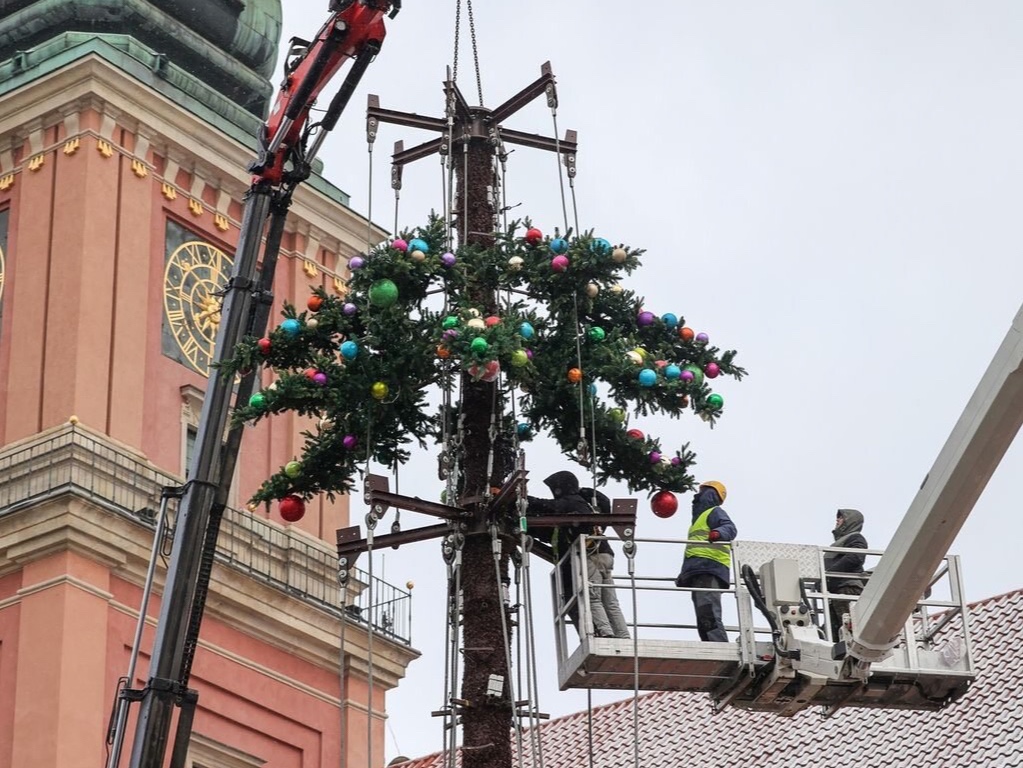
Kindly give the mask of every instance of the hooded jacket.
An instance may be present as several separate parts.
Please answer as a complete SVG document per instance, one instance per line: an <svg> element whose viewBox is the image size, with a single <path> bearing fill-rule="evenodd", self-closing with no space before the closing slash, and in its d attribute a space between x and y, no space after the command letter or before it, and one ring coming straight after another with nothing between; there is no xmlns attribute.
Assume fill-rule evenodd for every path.
<svg viewBox="0 0 1023 768"><path fill-rule="evenodd" d="M835 540L830 546L838 548L854 548L867 549L868 544L861 532L864 522L863 513L852 509L840 510L844 521L832 531ZM863 573L865 555L854 553L834 553L825 553L824 564L826 572L853 574ZM860 578L836 576L827 578L827 587L829 591L847 588L858 588L861 592L864 581Z"/></svg>
<svg viewBox="0 0 1023 768"><path fill-rule="evenodd" d="M723 508L719 506L721 501L717 491L709 487L704 487L693 500L692 522L696 521L705 510L712 509L707 521L708 525L712 531L717 531L719 535L719 542L733 541L737 534L737 528ZM692 577L702 574L714 575L722 584L723 589L730 584L731 575L729 569L721 563L703 557L691 556L685 558L679 575L676 580L676 585L680 587L691 586Z"/></svg>
<svg viewBox="0 0 1023 768"><path fill-rule="evenodd" d="M534 515L572 514L579 513L588 514L594 512L588 502L582 497L578 479L571 471L559 471L547 477L544 482L550 490L554 498L549 500L528 496L527 514ZM572 525L553 529L545 528L534 528L529 532L537 539L556 546L556 554L560 557L582 532L592 532L592 526L580 526Z"/></svg>

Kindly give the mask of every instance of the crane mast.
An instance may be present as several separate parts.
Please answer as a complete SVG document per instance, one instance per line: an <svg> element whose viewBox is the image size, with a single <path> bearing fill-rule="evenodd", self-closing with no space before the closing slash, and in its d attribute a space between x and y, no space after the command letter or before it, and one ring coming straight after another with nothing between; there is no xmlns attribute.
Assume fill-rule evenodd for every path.
<svg viewBox="0 0 1023 768"><path fill-rule="evenodd" d="M380 50L385 34L384 16L394 17L400 8L401 0L331 0L328 19L311 42L294 39L285 64L284 80L267 121L260 130L257 157L248 170L254 175L245 202L233 272L225 289L215 350L187 482L173 494L179 497L174 539L151 657L148 682L142 690L132 690L130 678L119 691L111 729L108 768L118 768L131 703L140 703L130 764L134 768L163 768L174 709L181 709L170 762L171 768L183 768L199 693L187 687L210 580L219 529L240 444L241 428L236 426L223 441L233 394L236 403L246 402L255 388L256 371L244 376L235 390L234 376L223 374L217 364L229 358L240 339L264 332L271 308L273 277L287 215L295 188L311 174L311 164L328 132L332 130L369 64ZM309 124L310 113L320 93L347 62L352 62L348 73L319 123ZM138 653L137 646L132 654L132 670Z"/></svg>

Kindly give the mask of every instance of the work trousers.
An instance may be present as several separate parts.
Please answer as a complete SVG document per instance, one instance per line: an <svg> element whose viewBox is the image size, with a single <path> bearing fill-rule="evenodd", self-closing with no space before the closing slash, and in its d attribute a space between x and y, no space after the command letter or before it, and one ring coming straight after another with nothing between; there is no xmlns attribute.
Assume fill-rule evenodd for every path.
<svg viewBox="0 0 1023 768"><path fill-rule="evenodd" d="M728 642L728 637L722 621L721 604L721 592L709 592L695 591L691 593L694 606L698 633L701 640L705 641ZM719 589L727 587L717 577L711 574L697 574L690 579L687 586L699 588L710 588Z"/></svg>
<svg viewBox="0 0 1023 768"><path fill-rule="evenodd" d="M598 552L587 557L590 608L593 622L594 634L598 637L628 638L629 634L626 621L620 607L614 584L612 573L614 559L612 554Z"/></svg>
<svg viewBox="0 0 1023 768"><path fill-rule="evenodd" d="M843 600L839 600L832 598L829 602L829 608L833 641L837 643L841 640L840 630L844 614L850 613L851 609L851 601ZM858 595L862 593L862 586L853 584L853 585L840 586L830 591L835 594L850 595Z"/></svg>

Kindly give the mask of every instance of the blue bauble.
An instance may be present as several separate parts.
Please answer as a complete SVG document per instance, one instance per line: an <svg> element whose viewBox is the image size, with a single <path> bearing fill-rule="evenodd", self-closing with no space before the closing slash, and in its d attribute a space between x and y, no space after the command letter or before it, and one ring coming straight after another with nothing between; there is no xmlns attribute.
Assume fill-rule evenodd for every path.
<svg viewBox="0 0 1023 768"><path fill-rule="evenodd" d="M529 440L532 436L532 430L530 424L523 422L519 422L516 427L516 431L517 435L520 440Z"/></svg>
<svg viewBox="0 0 1023 768"><path fill-rule="evenodd" d="M610 253L612 249L611 243L607 240L603 238L596 238L591 243L590 247L591 251L597 255L606 255Z"/></svg>
<svg viewBox="0 0 1023 768"><path fill-rule="evenodd" d="M342 343L340 347L340 352L343 358L347 360L352 360L357 357L359 349L358 344L353 341L349 340Z"/></svg>
<svg viewBox="0 0 1023 768"><path fill-rule="evenodd" d="M587 388L590 396L596 396L597 392L597 387L595 383L590 383Z"/></svg>
<svg viewBox="0 0 1023 768"><path fill-rule="evenodd" d="M296 319L290 318L283 321L280 326L282 331L289 336L293 337L298 335L301 329L301 323Z"/></svg>
<svg viewBox="0 0 1023 768"><path fill-rule="evenodd" d="M549 245L551 252L558 254L562 254L566 253L569 247L568 241L562 238L556 238L551 241Z"/></svg>
<svg viewBox="0 0 1023 768"><path fill-rule="evenodd" d="M650 387L654 386L657 380L657 375L655 371L647 368L640 371L638 375L638 381L641 387Z"/></svg>
<svg viewBox="0 0 1023 768"><path fill-rule="evenodd" d="M523 322L519 327L519 332L520 336L524 339L530 339L534 336L535 332L534 328L531 324L527 322Z"/></svg>
<svg viewBox="0 0 1023 768"><path fill-rule="evenodd" d="M679 378L681 374L681 370L680 367L674 364L670 364L664 368L664 374L667 380L675 380Z"/></svg>
<svg viewBox="0 0 1023 768"><path fill-rule="evenodd" d="M676 327L678 323L678 319L676 315L670 312L664 314L661 318L665 325L670 329L672 329Z"/></svg>
<svg viewBox="0 0 1023 768"><path fill-rule="evenodd" d="M429 247L425 240L415 238L408 242L408 252L410 253L417 250L425 254L429 252Z"/></svg>

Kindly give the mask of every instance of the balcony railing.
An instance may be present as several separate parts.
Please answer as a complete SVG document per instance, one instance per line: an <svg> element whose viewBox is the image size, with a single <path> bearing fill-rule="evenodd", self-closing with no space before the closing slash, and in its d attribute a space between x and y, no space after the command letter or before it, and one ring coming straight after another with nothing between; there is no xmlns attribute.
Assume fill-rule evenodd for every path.
<svg viewBox="0 0 1023 768"><path fill-rule="evenodd" d="M68 494L85 498L137 523L153 535L163 489L180 485L180 479L164 473L103 436L77 425L70 424L0 451L0 524L3 517L46 499ZM242 510L227 508L221 525L216 558L223 565L244 573L335 616L341 617L336 554L330 546ZM357 569L351 581L346 619L372 623L374 630L405 646L411 644L411 593ZM168 505L171 521L177 508L173 499Z"/></svg>

